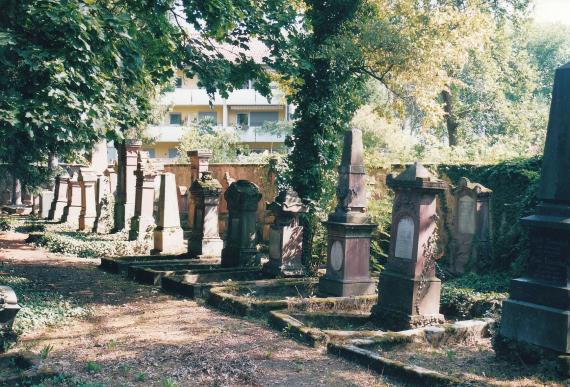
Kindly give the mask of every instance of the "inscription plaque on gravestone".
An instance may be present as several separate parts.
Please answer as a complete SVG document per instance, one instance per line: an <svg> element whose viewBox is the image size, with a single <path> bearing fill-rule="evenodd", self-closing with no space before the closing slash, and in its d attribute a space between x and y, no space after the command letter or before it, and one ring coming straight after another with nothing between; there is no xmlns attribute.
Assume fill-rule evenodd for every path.
<svg viewBox="0 0 570 387"><path fill-rule="evenodd" d="M404 217L398 222L396 243L395 250L395 257L403 259L411 259L413 251L414 231L414 220L410 217Z"/></svg>
<svg viewBox="0 0 570 387"><path fill-rule="evenodd" d="M336 271L338 271L342 268L343 258L343 250L341 242L337 241L335 241L332 246L331 249L331 264L332 268Z"/></svg>
<svg viewBox="0 0 570 387"><path fill-rule="evenodd" d="M476 209L476 204L475 199L469 196L463 196L459 199L458 212L459 232L466 234L474 234L476 229L475 215Z"/></svg>

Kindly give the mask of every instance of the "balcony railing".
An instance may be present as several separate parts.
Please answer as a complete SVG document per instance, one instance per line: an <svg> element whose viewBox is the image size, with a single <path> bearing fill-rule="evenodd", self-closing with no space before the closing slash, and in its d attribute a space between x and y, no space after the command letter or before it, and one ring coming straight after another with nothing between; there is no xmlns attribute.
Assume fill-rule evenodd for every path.
<svg viewBox="0 0 570 387"><path fill-rule="evenodd" d="M165 93L160 99L160 103L164 105L175 105L190 106L188 105L205 106L210 104L210 98L205 89L190 89L178 88L173 91ZM274 94L270 100L264 97L259 93L252 89L240 89L230 93L226 101L227 105L284 105L283 93L278 90L274 90ZM212 101L214 105L224 105L224 99L216 92Z"/></svg>

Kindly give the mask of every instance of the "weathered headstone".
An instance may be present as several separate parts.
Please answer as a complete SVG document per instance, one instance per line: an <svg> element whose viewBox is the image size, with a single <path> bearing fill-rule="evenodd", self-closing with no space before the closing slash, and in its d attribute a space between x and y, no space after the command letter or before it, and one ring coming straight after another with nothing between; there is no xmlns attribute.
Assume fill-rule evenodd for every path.
<svg viewBox="0 0 570 387"><path fill-rule="evenodd" d="M44 219L47 219L49 216L49 212L51 208L51 205L54 199L54 191L46 189L45 189L43 190L42 190L39 196L39 216Z"/></svg>
<svg viewBox="0 0 570 387"><path fill-rule="evenodd" d="M154 227L155 223L153 214L154 198L154 183L157 174L148 157L148 153L143 151L139 151L137 171L135 171L136 181L135 214L131 220L131 226L129 234L129 240L143 239L150 227Z"/></svg>
<svg viewBox="0 0 570 387"><path fill-rule="evenodd" d="M17 301L17 297L13 289L7 286L0 286L0 353L2 353L7 346L16 340L16 336L12 329L15 317L21 308Z"/></svg>
<svg viewBox="0 0 570 387"><path fill-rule="evenodd" d="M269 245L269 260L263 267L264 271L270 274L280 276L297 276L305 273L305 269L302 260L303 227L300 223L299 217L301 213L305 213L308 209L303 203L301 199L295 191L282 191L275 199L275 201L267 204L267 209L273 212L275 219L270 228Z"/></svg>
<svg viewBox="0 0 570 387"><path fill-rule="evenodd" d="M541 178L538 194L539 203L536 209L536 214L522 219L522 224L528 228L531 241L527 275L511 280L510 297L503 302L503 309L500 334L505 337L568 355L570 350L570 147L570 62L556 70L545 149L544 153Z"/></svg>
<svg viewBox="0 0 570 387"><path fill-rule="evenodd" d="M440 304L441 282L435 275L435 262L439 257L437 242L437 228L436 199L438 194L446 189L446 185L443 181L435 179L421 164L417 163L410 166L398 176L391 175L387 176L387 184L396 192L392 213L392 223L390 253L385 269L380 275L379 288L379 301L373 311L373 317L381 323L384 328L397 330L407 329L445 321L439 310Z"/></svg>
<svg viewBox="0 0 570 387"><path fill-rule="evenodd" d="M482 260L490 255L491 248L490 233L490 199L492 191L480 184L472 183L466 178L461 178L457 187L454 191L455 203L453 235L453 260L449 269L456 273L463 273L467 270L469 266L476 266L478 260Z"/></svg>
<svg viewBox="0 0 570 387"><path fill-rule="evenodd" d="M106 176L108 181L109 187L109 192L112 196L114 202L115 200L116 202L117 196L118 176L115 168L116 167L111 165L103 172L104 176Z"/></svg>
<svg viewBox="0 0 570 387"><path fill-rule="evenodd" d="M190 188L191 199L194 204L194 222L190 239L188 245L188 251L192 256L203 257L220 257L223 247L223 242L219 236L218 215L218 206L222 190L222 186L217 180L212 178L209 172L203 171L200 178L194 181Z"/></svg>
<svg viewBox="0 0 570 387"><path fill-rule="evenodd" d="M174 254L183 253L185 249L183 242L183 233L180 224L180 219L178 209L175 175L171 173L165 173L160 176L161 180L160 188L158 218L158 224L154 232L154 247L155 251L165 254Z"/></svg>
<svg viewBox="0 0 570 387"><path fill-rule="evenodd" d="M255 266L260 264L260 258L257 252L257 211L258 203L261 199L262 195L256 185L246 180L238 180L230 185L224 194L224 197L227 203L229 216L226 234L226 243L222 252L221 265L224 267L230 267Z"/></svg>
<svg viewBox="0 0 570 387"><path fill-rule="evenodd" d="M129 223L134 214L135 204L135 198L136 178L134 174L137 166L137 157L142 145L140 140L126 139L124 144L118 144L118 152L119 156L118 165L118 172L117 195L115 210L115 230L118 231L129 227Z"/></svg>
<svg viewBox="0 0 570 387"><path fill-rule="evenodd" d="M207 172L209 167L209 161L212 157L213 154L211 150L203 149L188 151L187 155L190 161L190 187L193 182L201 178L203 172ZM187 191L187 217L185 229L191 230L195 222L194 218L195 210L195 204L189 191Z"/></svg>
<svg viewBox="0 0 570 387"><path fill-rule="evenodd" d="M64 170L56 177L55 184L54 199L49 210L48 219L53 220L60 221L63 215L64 208L67 204L68 200L68 189L69 181L70 177L68 172Z"/></svg>
<svg viewBox="0 0 570 387"><path fill-rule="evenodd" d="M92 231L96 233L103 234L110 232L112 229L113 220L111 215L112 213L112 208L114 204L114 198L111 192L111 187L108 174L104 174L97 177L96 192L96 217Z"/></svg>
<svg viewBox="0 0 570 387"><path fill-rule="evenodd" d="M97 176L95 171L88 168L80 168L78 179L80 185L81 195L81 209L79 219L79 230L85 230L92 231L96 217L96 190Z"/></svg>
<svg viewBox="0 0 570 387"><path fill-rule="evenodd" d="M81 211L82 196L81 187L79 181L79 172L78 167L70 167L70 177L68 187L67 204L63 211L62 221L67 224L73 227L79 227L79 218Z"/></svg>
<svg viewBox="0 0 570 387"><path fill-rule="evenodd" d="M319 292L335 296L350 296L370 294L375 293L375 284L370 277L369 270L371 232L378 226L371 223L370 218L366 210L367 205L365 175L362 138L362 132L358 129L351 129L345 133L341 164L339 168L339 176L336 193L337 197L337 206L334 213L330 214L325 224L327 228L328 240L327 268L326 273L319 281Z"/></svg>

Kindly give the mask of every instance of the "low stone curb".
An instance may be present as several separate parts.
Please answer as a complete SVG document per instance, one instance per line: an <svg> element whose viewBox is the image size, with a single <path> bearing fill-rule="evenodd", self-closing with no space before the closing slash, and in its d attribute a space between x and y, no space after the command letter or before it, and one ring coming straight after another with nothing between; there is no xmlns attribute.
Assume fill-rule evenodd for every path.
<svg viewBox="0 0 570 387"><path fill-rule="evenodd" d="M328 353L350 360L384 375L389 375L403 378L422 385L460 385L465 383L454 377L450 376L431 370L416 366L407 365L401 362L389 359L381 356L376 353L352 345L329 343L328 348Z"/></svg>

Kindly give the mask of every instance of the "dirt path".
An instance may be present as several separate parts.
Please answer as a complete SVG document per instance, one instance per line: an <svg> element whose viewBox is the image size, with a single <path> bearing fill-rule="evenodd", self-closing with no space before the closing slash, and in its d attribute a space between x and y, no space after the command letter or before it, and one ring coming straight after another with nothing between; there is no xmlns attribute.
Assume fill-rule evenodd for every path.
<svg viewBox="0 0 570 387"><path fill-rule="evenodd" d="M49 345L54 346L44 363L57 371L73 376L77 380L109 386L128 385L160 386L219 385L350 386L401 385L366 370L356 365L328 355L288 339L261 323L228 316L194 302L162 294L156 288L136 284L97 269L98 260L56 256L33 248L24 243L25 235L13 233L0 235L0 270L39 281L49 289L55 289L63 295L77 298L79 302L93 309L92 313L84 319L70 319L65 325L24 333L16 349L30 349L37 352Z"/></svg>

